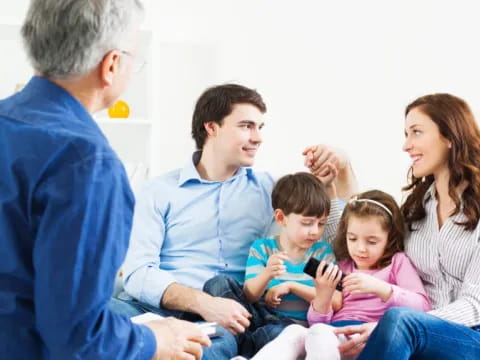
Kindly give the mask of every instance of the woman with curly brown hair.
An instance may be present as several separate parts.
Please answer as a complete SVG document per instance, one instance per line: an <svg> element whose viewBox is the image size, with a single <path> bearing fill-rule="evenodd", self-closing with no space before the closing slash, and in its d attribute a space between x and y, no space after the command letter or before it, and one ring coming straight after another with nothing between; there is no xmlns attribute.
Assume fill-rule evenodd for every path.
<svg viewBox="0 0 480 360"><path fill-rule="evenodd" d="M406 111L404 149L412 159L409 184L403 189L409 194L401 209L408 227L405 251L416 267L435 310L425 313L405 308L393 308L387 311L380 322L342 328L336 333L351 334L361 334L339 347L344 355L353 355L363 350L358 359L480 359L480 243L479 239L480 199L480 130L468 105L460 98L447 94L435 94L421 97L407 106Z"/></svg>

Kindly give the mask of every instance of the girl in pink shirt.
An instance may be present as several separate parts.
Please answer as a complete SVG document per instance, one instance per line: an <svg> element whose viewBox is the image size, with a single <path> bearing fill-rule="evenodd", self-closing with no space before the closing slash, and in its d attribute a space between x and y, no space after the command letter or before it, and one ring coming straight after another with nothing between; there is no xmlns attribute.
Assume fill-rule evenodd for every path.
<svg viewBox="0 0 480 360"><path fill-rule="evenodd" d="M260 360L274 357L279 360L293 360L306 355L306 359L340 359L338 346L347 339L343 335L337 336L334 332L335 327L365 323L379 320L387 309L394 306L405 306L424 311L430 310L430 303L416 270L403 251L404 247L404 232L405 228L402 215L394 199L389 195L381 191L373 190L355 196L347 204L341 218L333 248L339 265L329 264L322 274L322 270L326 264L323 260L318 267L315 280L316 296L312 302L307 316L310 330L294 324L289 326L272 342L263 348L253 359ZM335 289L341 281L343 288L341 292ZM342 274L347 275L341 280Z"/></svg>

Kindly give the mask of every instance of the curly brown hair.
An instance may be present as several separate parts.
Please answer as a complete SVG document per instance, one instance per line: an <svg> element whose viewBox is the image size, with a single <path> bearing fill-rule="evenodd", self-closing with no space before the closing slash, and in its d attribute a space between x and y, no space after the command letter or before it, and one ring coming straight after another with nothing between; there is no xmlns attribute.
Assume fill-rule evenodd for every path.
<svg viewBox="0 0 480 360"><path fill-rule="evenodd" d="M413 109L417 109L429 117L438 127L441 135L451 143L451 149L448 156L448 167L450 174L448 189L449 195L456 205L453 215L458 214L461 210L467 219L458 225L464 225L466 230L473 230L480 220L480 131L470 107L464 100L450 94L440 93L420 97L406 107L405 116ZM408 174L409 184L402 189L409 194L400 209L410 230L414 230L412 226L414 222L421 220L427 215L424 206L425 194L434 180L434 175L428 175L424 179L415 177L411 168ZM458 195L458 189L465 183L466 187L462 193Z"/></svg>
<svg viewBox="0 0 480 360"><path fill-rule="evenodd" d="M388 233L387 244L384 253L374 267L378 269L384 268L390 264L394 254L404 250L405 225L402 214L398 205L392 196L380 190L373 190L364 192L352 197L345 207L338 228L336 238L334 242L334 250L337 260L352 259L349 254L347 243L347 234L348 224L351 217L366 218L375 218L380 222L382 229ZM365 199L372 200L380 203L390 210L391 215L383 208L379 205L368 201L360 201Z"/></svg>

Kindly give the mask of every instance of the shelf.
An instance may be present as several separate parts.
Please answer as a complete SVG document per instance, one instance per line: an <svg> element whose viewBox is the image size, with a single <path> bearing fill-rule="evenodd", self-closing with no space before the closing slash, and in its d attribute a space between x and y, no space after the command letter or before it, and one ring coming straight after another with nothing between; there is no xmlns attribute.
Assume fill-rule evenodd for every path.
<svg viewBox="0 0 480 360"><path fill-rule="evenodd" d="M149 126L153 123L149 120L137 118L102 118L104 117L96 118L94 117L95 121L100 125L104 124L123 125L136 125Z"/></svg>
<svg viewBox="0 0 480 360"><path fill-rule="evenodd" d="M140 73L132 74L130 83L121 97L130 107L130 118L109 118L107 109L96 113L93 117L115 151L127 168L132 185L140 183L148 176L152 158L151 146L153 129L152 102L152 58L151 54L152 38L152 32L144 29L140 34L138 49L139 56L144 57L147 63ZM20 34L20 26L3 22L0 26L0 47L3 53L9 56L2 56L2 66L0 70L0 100L13 94L18 85L27 83L33 75L33 71L27 59Z"/></svg>

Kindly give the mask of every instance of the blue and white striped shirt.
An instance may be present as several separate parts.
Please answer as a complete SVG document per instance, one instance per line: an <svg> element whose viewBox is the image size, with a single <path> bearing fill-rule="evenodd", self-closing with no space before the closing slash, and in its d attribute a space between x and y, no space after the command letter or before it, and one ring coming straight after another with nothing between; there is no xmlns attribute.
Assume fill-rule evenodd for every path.
<svg viewBox="0 0 480 360"><path fill-rule="evenodd" d="M267 290L275 286L288 281L292 281L309 286L314 286L312 277L304 273L303 270L308 259L312 256L319 260L325 260L332 263L335 259L331 246L325 241L318 241L309 249L305 253L300 259L295 259L285 260L286 271L283 275L276 277L269 282L267 286ZM266 265L270 256L283 251L278 241L272 238L262 238L255 241L251 246L247 263L245 280L255 278ZM302 323L306 322L309 303L291 292L283 297L282 301L278 307L272 310L282 315ZM325 240L323 236L321 240Z"/></svg>

